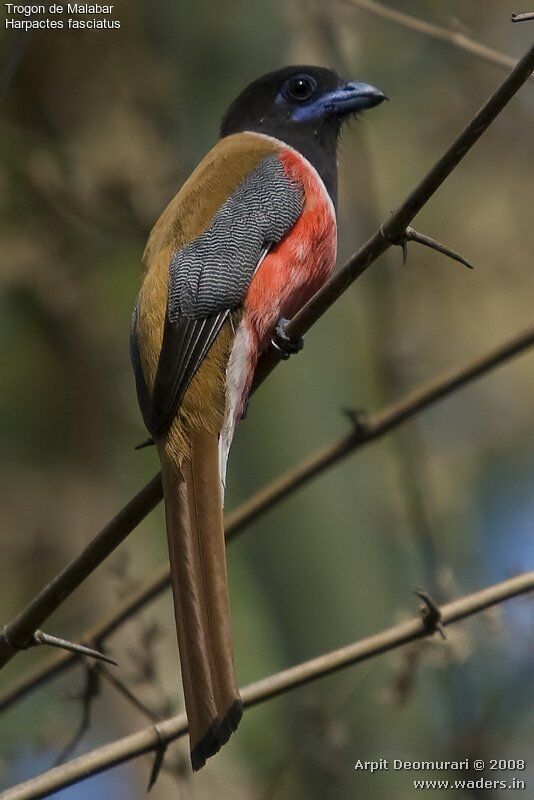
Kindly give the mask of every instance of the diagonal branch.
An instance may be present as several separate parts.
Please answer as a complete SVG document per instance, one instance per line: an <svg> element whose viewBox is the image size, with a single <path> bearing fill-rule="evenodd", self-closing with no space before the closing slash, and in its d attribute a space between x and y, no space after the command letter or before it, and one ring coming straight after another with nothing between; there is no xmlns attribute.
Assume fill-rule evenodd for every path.
<svg viewBox="0 0 534 800"><path fill-rule="evenodd" d="M407 227L529 77L534 69L534 46L532 46L452 144L411 192L403 203L380 228L301 310L288 324L286 332L290 338L297 340L320 318L365 270L396 241L401 238ZM123 510L118 524L111 523L93 541L47 586L34 599L19 615L6 626L0 638L0 667L9 662L21 648L25 647L35 631L105 559L145 516L144 506L139 503L139 497L146 500L146 506L150 511L160 500L162 495L161 478L158 474ZM274 348L261 361L256 375L255 388L259 386L280 360Z"/></svg>
<svg viewBox="0 0 534 800"><path fill-rule="evenodd" d="M225 525L226 537L229 542L251 524L300 488L371 441L378 439L427 408L534 346L534 324L524 331L459 368L452 369L414 390L404 397L372 415L353 414L353 431L317 451L294 468L269 484L240 506L227 517ZM84 634L83 641L99 644L124 624L144 606L159 596L170 584L169 568L161 568L114 612ZM0 710L5 710L30 692L79 662L75 654L62 653L20 678L0 696ZM141 491L137 496L140 515L147 500ZM124 509L114 518L121 521ZM145 508L147 515L153 506Z"/></svg>
<svg viewBox="0 0 534 800"><path fill-rule="evenodd" d="M157 750L187 733L187 723L185 715L181 714L149 727L104 746L9 789L0 796L1 800L37 800L146 753ZM246 686L241 692L244 708L249 708L342 669L364 661L433 634L426 621L419 616L370 637L317 657ZM445 627L507 600L534 590L534 572L530 572L487 588L447 604L440 608L440 622Z"/></svg>
<svg viewBox="0 0 534 800"><path fill-rule="evenodd" d="M345 5L366 11L380 18L391 21L405 28L422 34L433 39L447 43L458 49L480 58L485 61L504 68L512 68L516 62L514 58L495 49L487 46L467 36L461 32L437 25L397 10L374 0L343 0ZM512 17L512 21L521 21Z"/></svg>

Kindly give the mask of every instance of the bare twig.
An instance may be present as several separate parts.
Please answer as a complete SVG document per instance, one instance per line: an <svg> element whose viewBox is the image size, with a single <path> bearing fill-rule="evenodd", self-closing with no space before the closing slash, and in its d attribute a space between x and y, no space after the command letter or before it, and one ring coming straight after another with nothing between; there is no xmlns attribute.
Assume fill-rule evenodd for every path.
<svg viewBox="0 0 534 800"><path fill-rule="evenodd" d="M75 699L82 701L82 715L78 727L68 743L60 753L56 760L56 765L62 764L75 750L90 727L92 706L94 698L98 695L100 687L99 682L99 673L96 668L96 664L86 665L85 676L85 684L83 690Z"/></svg>
<svg viewBox="0 0 534 800"><path fill-rule="evenodd" d="M488 62L504 68L511 68L516 63L515 59L493 48L487 46L467 36L463 33L434 24L392 8L374 0L343 0L344 5L357 8L371 13L376 16L393 22L405 28L446 43L480 58Z"/></svg>
<svg viewBox="0 0 534 800"><path fill-rule="evenodd" d="M60 763L65 759L65 752L71 753L73 747L77 747L89 729L92 701L97 696L100 685L98 678L102 677L140 712L154 723L171 713L170 704L166 703L164 710L157 711L149 706L114 672L109 669L101 662L98 666L98 674L94 670L87 672L88 680L86 690L79 696L83 701L81 721L72 742L60 757ZM151 647L158 627L147 624L142 619L138 621L141 627L141 638L142 650L131 655L130 661L134 663L142 655L141 668L144 680L156 682L156 673L155 658ZM95 652L85 648L90 653ZM126 580L125 573L122 577Z"/></svg>
<svg viewBox="0 0 534 800"><path fill-rule="evenodd" d="M106 680L111 685L140 712L153 722L157 722L161 717L158 713L147 705L112 671L103 666L99 666L99 672Z"/></svg>
<svg viewBox="0 0 534 800"><path fill-rule="evenodd" d="M348 412L353 425L351 432L317 451L306 460L265 487L227 517L225 528L227 540L232 540L253 522L295 491L355 451L386 434L433 404L518 355L525 352L534 345L534 325L460 368L452 369L414 390L403 398L372 415L366 415L361 412ZM111 614L84 634L83 641L98 643L103 641L169 586L170 580L168 566L157 571L147 582ZM0 710L4 710L38 687L76 663L78 659L74 654L63 653L18 680L0 696ZM136 495L139 506L138 515L143 514L145 500L143 493ZM122 511L114 519L121 519Z"/></svg>
<svg viewBox="0 0 534 800"><path fill-rule="evenodd" d="M529 21L534 20L534 12L526 12L524 13L512 13L511 21L514 23Z"/></svg>
<svg viewBox="0 0 534 800"><path fill-rule="evenodd" d="M37 800L103 771L133 759L143 754L155 751L187 733L186 716L182 714L158 723L157 729L152 726L97 749L62 766L51 770L9 789L0 796L1 800ZM242 697L245 708L251 707L354 664L359 663L433 634L424 620L419 616L375 635L312 659L249 685L242 690ZM441 609L441 623L446 626L464 619L485 609L534 589L534 572L529 572L444 605Z"/></svg>
<svg viewBox="0 0 534 800"><path fill-rule="evenodd" d="M288 324L286 332L291 339L298 340L321 317L365 270L396 241L402 237L407 227L529 77L534 69L534 46L532 46L462 132L387 221L299 312ZM125 508L119 525L111 523L111 533L108 526L12 621L7 625L0 639L0 667L6 664L31 638L34 632L50 615L105 559L144 517L144 503L140 504L137 496ZM259 386L281 359L273 347L261 361L256 374L255 388ZM158 474L139 494L146 497L146 505L150 511L159 501L162 493L161 478Z"/></svg>

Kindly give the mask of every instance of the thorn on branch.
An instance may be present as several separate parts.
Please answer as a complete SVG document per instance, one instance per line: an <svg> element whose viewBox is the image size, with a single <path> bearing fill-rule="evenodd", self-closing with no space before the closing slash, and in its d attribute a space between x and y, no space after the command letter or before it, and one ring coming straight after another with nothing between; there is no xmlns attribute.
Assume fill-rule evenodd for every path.
<svg viewBox="0 0 534 800"><path fill-rule="evenodd" d="M407 240L416 242L420 244L443 254L463 265L470 269L475 267L462 256L456 252L430 237L420 233L413 228L408 226L405 233Z"/></svg>
<svg viewBox="0 0 534 800"><path fill-rule="evenodd" d="M441 611L429 594L421 589L416 589L415 593L422 601L420 608L424 625L429 632L438 631L442 639L447 639L446 634L442 622L442 615Z"/></svg>
<svg viewBox="0 0 534 800"><path fill-rule="evenodd" d="M112 658L99 651L82 644L74 643L46 633L40 630L36 630L28 646L30 647L42 645L51 646L84 656L116 666L118 665Z"/></svg>
<svg viewBox="0 0 534 800"><path fill-rule="evenodd" d="M354 435L359 438L364 438L369 432L369 415L364 410L360 409L345 408L343 411L344 415L348 418L353 428Z"/></svg>
<svg viewBox="0 0 534 800"><path fill-rule="evenodd" d="M381 232L385 239L393 244L401 247L403 255L403 265L406 264L408 255L407 246L408 241L412 241L447 256L453 260L472 270L474 266L462 256L456 252L432 238L419 232L410 226L407 226L403 234L399 237L394 239L386 233L384 226L382 226Z"/></svg>
<svg viewBox="0 0 534 800"><path fill-rule="evenodd" d="M534 20L534 11L532 12L519 13L513 12L510 20L514 23L529 21Z"/></svg>
<svg viewBox="0 0 534 800"><path fill-rule="evenodd" d="M153 788L157 781L164 763L165 756L167 751L168 745L158 725L156 723L153 728L157 735L158 739L158 743L155 750L155 756L147 788L147 794Z"/></svg>

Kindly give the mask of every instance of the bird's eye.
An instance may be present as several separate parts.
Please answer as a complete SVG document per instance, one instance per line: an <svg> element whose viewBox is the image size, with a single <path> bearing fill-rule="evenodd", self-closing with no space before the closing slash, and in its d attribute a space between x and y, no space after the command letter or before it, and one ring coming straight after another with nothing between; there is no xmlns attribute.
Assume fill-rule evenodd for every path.
<svg viewBox="0 0 534 800"><path fill-rule="evenodd" d="M286 87L286 94L293 100L300 102L308 100L313 93L316 87L316 83L314 79L309 76L301 75L292 78L287 81Z"/></svg>

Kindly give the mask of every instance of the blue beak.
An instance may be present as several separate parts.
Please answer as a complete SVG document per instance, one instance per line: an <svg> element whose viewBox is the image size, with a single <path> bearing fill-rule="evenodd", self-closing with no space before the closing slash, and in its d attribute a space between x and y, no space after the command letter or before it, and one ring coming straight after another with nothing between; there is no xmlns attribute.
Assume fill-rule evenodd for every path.
<svg viewBox="0 0 534 800"><path fill-rule="evenodd" d="M337 115L343 115L375 107L387 99L386 95L379 89L369 84L362 82L348 82L335 91L328 94L323 99L325 110Z"/></svg>
<svg viewBox="0 0 534 800"><path fill-rule="evenodd" d="M326 118L331 116L344 117L356 112L371 108L378 105L388 98L381 90L369 84L361 82L348 82L331 91L326 93L311 103L298 107L294 110L291 119L303 122Z"/></svg>

